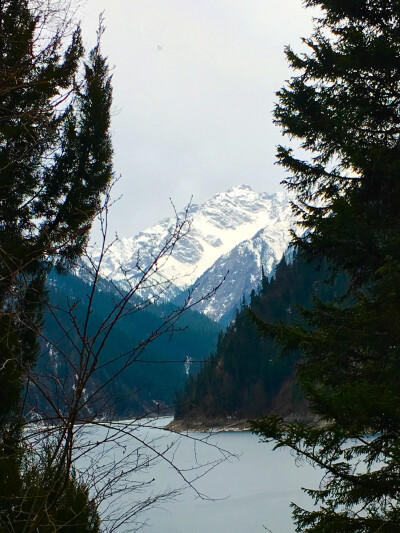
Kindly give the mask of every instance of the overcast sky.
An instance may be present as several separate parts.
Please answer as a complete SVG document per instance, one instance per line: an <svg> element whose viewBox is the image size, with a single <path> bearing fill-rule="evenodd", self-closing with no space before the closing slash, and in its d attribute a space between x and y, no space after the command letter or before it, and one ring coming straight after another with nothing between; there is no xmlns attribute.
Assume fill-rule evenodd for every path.
<svg viewBox="0 0 400 533"><path fill-rule="evenodd" d="M274 165L276 147L282 140L279 129L272 124L272 111L276 92L291 75L283 53L284 45L289 44L300 50L300 37L311 35L313 12L303 9L301 0L88 0L82 11L84 36L88 46L93 44L99 13L104 10L106 30L103 40L103 51L113 69L114 103L112 131L115 154L115 173L122 176L114 192L114 196L124 195L111 212L111 228L121 236L131 236L171 214L170 196L178 209L184 208L192 196L195 203L200 203L234 185L247 184L257 191L276 192L284 170Z"/></svg>

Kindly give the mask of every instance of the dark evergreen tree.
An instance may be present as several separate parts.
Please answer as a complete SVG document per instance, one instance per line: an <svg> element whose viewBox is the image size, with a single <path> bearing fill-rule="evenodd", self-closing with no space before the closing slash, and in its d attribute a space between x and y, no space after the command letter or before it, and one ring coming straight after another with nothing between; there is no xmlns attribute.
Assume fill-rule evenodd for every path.
<svg viewBox="0 0 400 533"><path fill-rule="evenodd" d="M111 145L108 131L110 122L111 86L106 64L97 45L85 65L84 79L78 84L77 76L83 52L79 29L75 30L70 45L61 57L60 49L63 43L58 33L42 49L38 49L37 34L41 19L29 10L29 2L11 1L2 2L0 10L0 67L1 71L0 144L1 191L0 196L0 288L2 344L0 359L2 364L7 361L2 376L1 418L9 415L12 404L17 405L19 400L18 375L24 367L33 363L35 355L36 331L40 324L40 309L43 299L46 273L54 263L61 269L83 252L91 223L100 205L100 194L104 192L111 179ZM68 105L60 105L65 101L69 101Z"/></svg>
<svg viewBox="0 0 400 533"><path fill-rule="evenodd" d="M261 291L264 293L266 293L268 289L269 283L269 281L266 275L265 274L264 266L262 265L261 285Z"/></svg>
<svg viewBox="0 0 400 533"><path fill-rule="evenodd" d="M298 56L289 47L286 52L291 66L300 72L280 93L274 117L286 133L300 140L301 147L313 157L301 160L291 149L279 147L278 160L289 170L291 177L284 182L298 196L294 208L302 218L300 235L294 235L295 244L311 258L328 259L332 276L339 272L347 273L350 285L346 298L325 303L315 298L313 309L301 312L305 325L265 325L265 333L282 343L286 351L300 350L303 359L298 371L298 379L313 410L322 420L318 427L287 423L279 417L270 417L253 424L254 430L278 446L288 446L298 454L325 469L326 474L319 488L309 491L317 506L310 511L293 506L297 531L333 533L342 532L363 533L400 531L400 303L400 183L399 179L400 71L400 3L396 0L307 0L305 6L318 6L323 10L312 37L304 41L311 52Z"/></svg>
<svg viewBox="0 0 400 533"><path fill-rule="evenodd" d="M84 55L79 27L72 31L69 46L66 42L68 13L26 0L5 0L0 3L0 387L0 522L13 529L12 513L18 513L20 491L24 481L20 479L23 450L20 445L21 398L24 376L35 363L38 347L38 332L42 324L42 308L46 299L45 282L47 274L54 265L62 270L83 253L91 224L100 207L101 195L106 191L112 176L112 151L109 133L111 96L111 86L106 61L101 55L99 40L81 69ZM39 532L41 523L33 525Z"/></svg>

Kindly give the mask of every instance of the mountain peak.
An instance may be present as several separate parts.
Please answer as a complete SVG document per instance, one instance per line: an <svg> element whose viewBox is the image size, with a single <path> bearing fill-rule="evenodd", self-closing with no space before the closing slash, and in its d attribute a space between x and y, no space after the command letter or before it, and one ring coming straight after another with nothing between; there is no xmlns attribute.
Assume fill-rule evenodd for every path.
<svg viewBox="0 0 400 533"><path fill-rule="evenodd" d="M211 288L217 286L226 273L224 269L231 261L230 257L236 257L236 275L251 277L250 281L243 283L230 277L228 282L247 289L252 284L256 283L256 270L261 270L261 262L267 273L281 257L289 241L288 231L292 224L292 214L286 193L267 194L254 192L250 186L245 184L232 187L225 192L219 193L203 204L195 205L189 210L190 226L189 233L180 239L174 248L173 255L166 261L159 275L161 280L169 279L175 281L169 298L190 287L210 271L210 278L206 284ZM121 239L111 249L104 263L103 273L115 280L123 280L123 272L130 272L134 282L135 275L139 275L136 265L140 255L142 268L151 265L168 237L176 221L173 216L163 220L133 237ZM214 312L219 302L213 301L213 318L219 317L219 312ZM235 305L236 294L233 290L230 300ZM212 273L212 269L217 263L219 268ZM182 220L185 215L184 211L178 215ZM262 231L263 238L254 238ZM251 261L255 264L251 268L247 261ZM253 251L258 247L258 252Z"/></svg>
<svg viewBox="0 0 400 533"><path fill-rule="evenodd" d="M226 192L226 194L228 194L240 192L254 192L250 185L245 184L241 184L243 185L238 185L230 187Z"/></svg>

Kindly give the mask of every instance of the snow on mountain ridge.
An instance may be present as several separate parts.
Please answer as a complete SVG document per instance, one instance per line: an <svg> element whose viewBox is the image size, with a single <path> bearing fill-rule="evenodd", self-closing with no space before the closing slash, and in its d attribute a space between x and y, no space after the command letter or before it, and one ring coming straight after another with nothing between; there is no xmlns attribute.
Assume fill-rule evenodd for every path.
<svg viewBox="0 0 400 533"><path fill-rule="evenodd" d="M191 286L222 257L229 255L239 245L252 239L262 230L268 231L266 237L275 261L280 259L288 242L287 232L292 222L292 215L287 195L281 192L272 194L254 192L248 185L240 185L216 195L203 204L191 204L187 210L190 223L189 231L181 237L174 248L173 252L157 274L160 278L173 280L174 286L170 296ZM117 281L124 279L124 272L129 271L129 275L136 278L138 257L142 266L151 264L168 237L176 221L175 217L170 217L141 232L134 237L122 238L113 245L104 260L102 273ZM184 211L178 214L181 220L185 217Z"/></svg>
<svg viewBox="0 0 400 533"><path fill-rule="evenodd" d="M249 295L252 289L256 289L261 281L261 266L263 265L266 275L271 275L278 261L285 255L290 239L288 228L283 224L279 224L274 227L263 228L250 238L243 241L231 251L223 255L196 281L193 295L194 299L211 291L214 287L218 285L225 279L218 291L210 298L197 305L196 309L202 312L214 320L227 324L233 317L235 308L238 307L243 295Z"/></svg>

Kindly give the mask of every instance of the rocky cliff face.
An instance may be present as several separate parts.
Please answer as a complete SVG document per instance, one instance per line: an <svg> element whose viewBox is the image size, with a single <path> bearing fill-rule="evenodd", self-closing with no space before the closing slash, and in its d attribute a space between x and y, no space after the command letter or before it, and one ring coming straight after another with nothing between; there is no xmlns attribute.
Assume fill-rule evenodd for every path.
<svg viewBox="0 0 400 533"><path fill-rule="evenodd" d="M261 266L263 266L267 276L272 273L275 266L284 254L288 244L288 239L283 237L287 231L279 225L279 229L274 229L273 225L260 230L252 237L243 241L226 254L223 255L195 281L193 296L196 297L201 294L206 294L222 282L217 292L209 299L198 304L197 308L211 318L224 324L228 324L233 317L235 308L239 305L243 295L248 296L253 289L257 289L261 278Z"/></svg>

